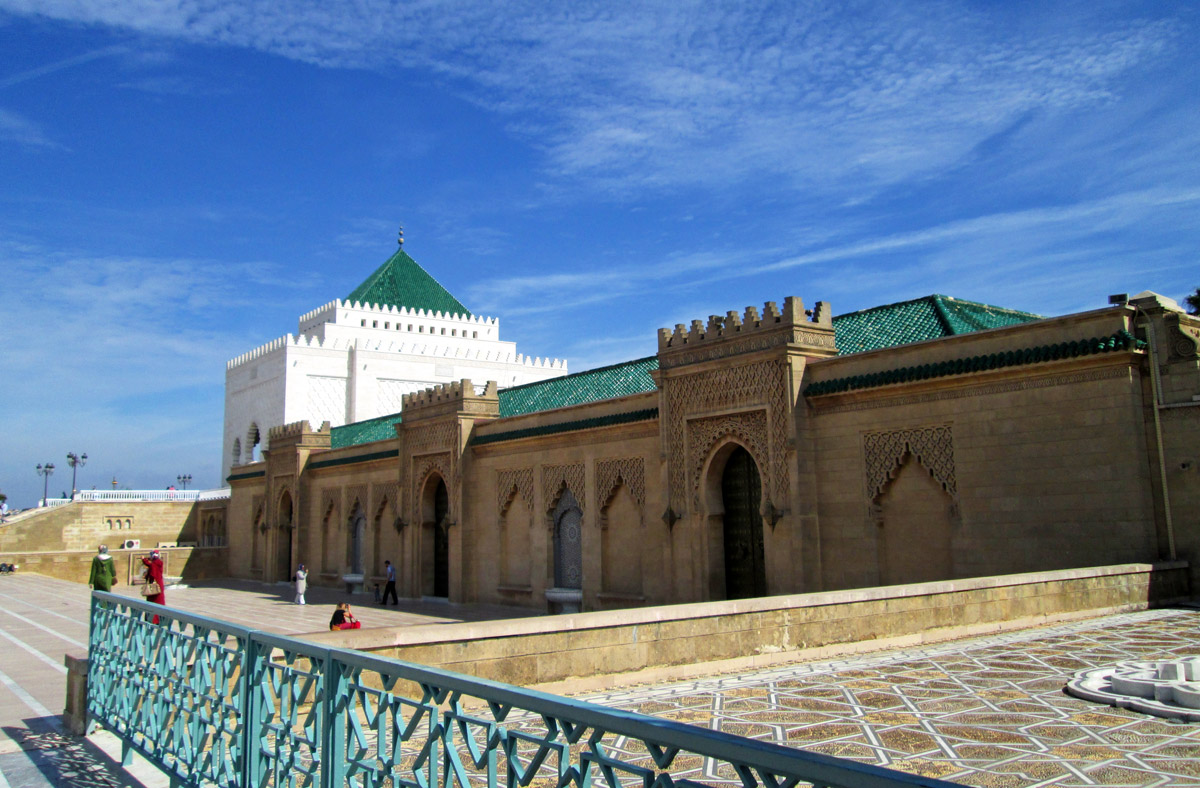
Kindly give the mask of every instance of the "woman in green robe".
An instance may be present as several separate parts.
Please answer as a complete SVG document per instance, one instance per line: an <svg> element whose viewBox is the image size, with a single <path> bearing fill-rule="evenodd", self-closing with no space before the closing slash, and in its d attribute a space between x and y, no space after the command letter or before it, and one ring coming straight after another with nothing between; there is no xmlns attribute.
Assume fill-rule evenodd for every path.
<svg viewBox="0 0 1200 788"><path fill-rule="evenodd" d="M112 587L117 581L114 561L108 553L106 545L99 545L98 553L93 559L88 584L95 589L103 591L110 591Z"/></svg>

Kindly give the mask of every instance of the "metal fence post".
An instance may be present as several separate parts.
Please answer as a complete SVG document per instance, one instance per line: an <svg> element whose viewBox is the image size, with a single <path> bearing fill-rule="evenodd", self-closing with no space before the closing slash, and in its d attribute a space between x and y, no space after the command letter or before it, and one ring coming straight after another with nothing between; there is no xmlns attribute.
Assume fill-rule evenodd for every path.
<svg viewBox="0 0 1200 788"><path fill-rule="evenodd" d="M261 721L261 700L258 695L258 685L260 680L261 662L259 645L251 632L240 649L242 661L239 679L241 730L237 740L239 783L242 788L255 788L261 784L264 766L257 742Z"/></svg>
<svg viewBox="0 0 1200 788"><path fill-rule="evenodd" d="M323 708L321 721L322 727L320 761L320 784L322 788L338 788L343 785L347 767L345 757L347 731L348 681L344 672L345 666L336 657L336 651L328 650L322 661Z"/></svg>

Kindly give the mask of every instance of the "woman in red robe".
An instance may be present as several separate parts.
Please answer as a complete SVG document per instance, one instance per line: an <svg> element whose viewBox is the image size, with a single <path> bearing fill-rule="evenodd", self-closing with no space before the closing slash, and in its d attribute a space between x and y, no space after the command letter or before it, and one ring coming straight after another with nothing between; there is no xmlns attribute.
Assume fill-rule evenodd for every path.
<svg viewBox="0 0 1200 788"><path fill-rule="evenodd" d="M158 583L159 593L145 596L145 601L165 605L165 585L163 573L163 562L158 551L154 549L148 557L142 557L142 561L145 567L144 578L147 583ZM159 624L159 619L156 614L152 623Z"/></svg>

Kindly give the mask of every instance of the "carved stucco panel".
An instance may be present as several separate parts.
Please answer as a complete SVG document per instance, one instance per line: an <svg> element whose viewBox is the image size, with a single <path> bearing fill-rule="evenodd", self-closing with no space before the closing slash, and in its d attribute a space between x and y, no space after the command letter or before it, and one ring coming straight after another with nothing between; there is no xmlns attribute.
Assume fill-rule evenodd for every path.
<svg viewBox="0 0 1200 788"><path fill-rule="evenodd" d="M368 506L369 502L368 493L368 486L364 484L351 485L346 487L346 510L348 517L353 513L356 503L366 516L369 511Z"/></svg>
<svg viewBox="0 0 1200 788"><path fill-rule="evenodd" d="M688 422L689 469L688 488L694 496L693 507L700 509L699 492L703 465L716 443L730 437L736 437L746 446L760 469L770 467L768 462L770 455L768 445L767 414L764 409L706 418L693 419Z"/></svg>
<svg viewBox="0 0 1200 788"><path fill-rule="evenodd" d="M451 486L452 478L450 474L452 455L450 451L413 458L414 471L411 477L413 481L410 499L412 503L412 522L420 522L420 493L430 475L436 471L447 484L448 489L450 506L447 517L453 520L455 516L454 507L454 491Z"/></svg>
<svg viewBox="0 0 1200 788"><path fill-rule="evenodd" d="M763 444L756 457L764 476L764 487L778 501L788 500L790 475L787 463L790 414L788 375L787 366L774 361L763 361L668 379L664 386L668 414L666 420L671 506L680 512L684 508L687 490L694 491L696 454L707 456L712 444L698 445L689 425L693 414L740 408L763 407Z"/></svg>
<svg viewBox="0 0 1200 788"><path fill-rule="evenodd" d="M644 460L640 457L623 458L601 460L596 463L596 478L597 500L602 508L608 504L619 482L623 482L640 508L645 505L645 479Z"/></svg>
<svg viewBox="0 0 1200 788"><path fill-rule="evenodd" d="M520 468L518 469L503 469L497 471L497 503L499 516L503 517L515 496L519 494L531 512L534 507L533 480L533 468Z"/></svg>
<svg viewBox="0 0 1200 788"><path fill-rule="evenodd" d="M952 431L949 424L864 433L863 438L864 463L866 475L866 496L869 502L876 501L886 485L894 476L906 456L911 453L941 486L952 496L957 497Z"/></svg>
<svg viewBox="0 0 1200 788"><path fill-rule="evenodd" d="M543 502L548 512L553 510L558 501L558 494L564 483L571 492L575 498L581 511L585 509L584 484L584 467L582 463L551 465L542 466Z"/></svg>
<svg viewBox="0 0 1200 788"><path fill-rule="evenodd" d="M386 504L390 507L392 518L400 512L399 499L400 485L396 482L384 482L372 485L372 513L378 513L380 508Z"/></svg>
<svg viewBox="0 0 1200 788"><path fill-rule="evenodd" d="M252 519L252 526L257 525L265 531L266 523L264 505L265 497L261 494L252 495L251 511L254 513Z"/></svg>
<svg viewBox="0 0 1200 788"><path fill-rule="evenodd" d="M320 516L323 519L332 513L335 517L340 508L341 494L341 488L338 487L322 489L321 495Z"/></svg>

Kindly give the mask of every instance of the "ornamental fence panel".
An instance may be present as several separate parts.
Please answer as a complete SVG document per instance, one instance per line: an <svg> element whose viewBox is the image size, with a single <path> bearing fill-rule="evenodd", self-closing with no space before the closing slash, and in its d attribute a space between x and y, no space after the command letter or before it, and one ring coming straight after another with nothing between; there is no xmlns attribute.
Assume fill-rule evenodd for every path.
<svg viewBox="0 0 1200 788"><path fill-rule="evenodd" d="M699 785L784 788L805 784L851 788L939 787L954 784L445 671L259 631L96 590L92 596L87 708L92 725L101 725L121 738L126 762L136 751L166 773L175 786L249 788L586 788L695 788Z"/></svg>

